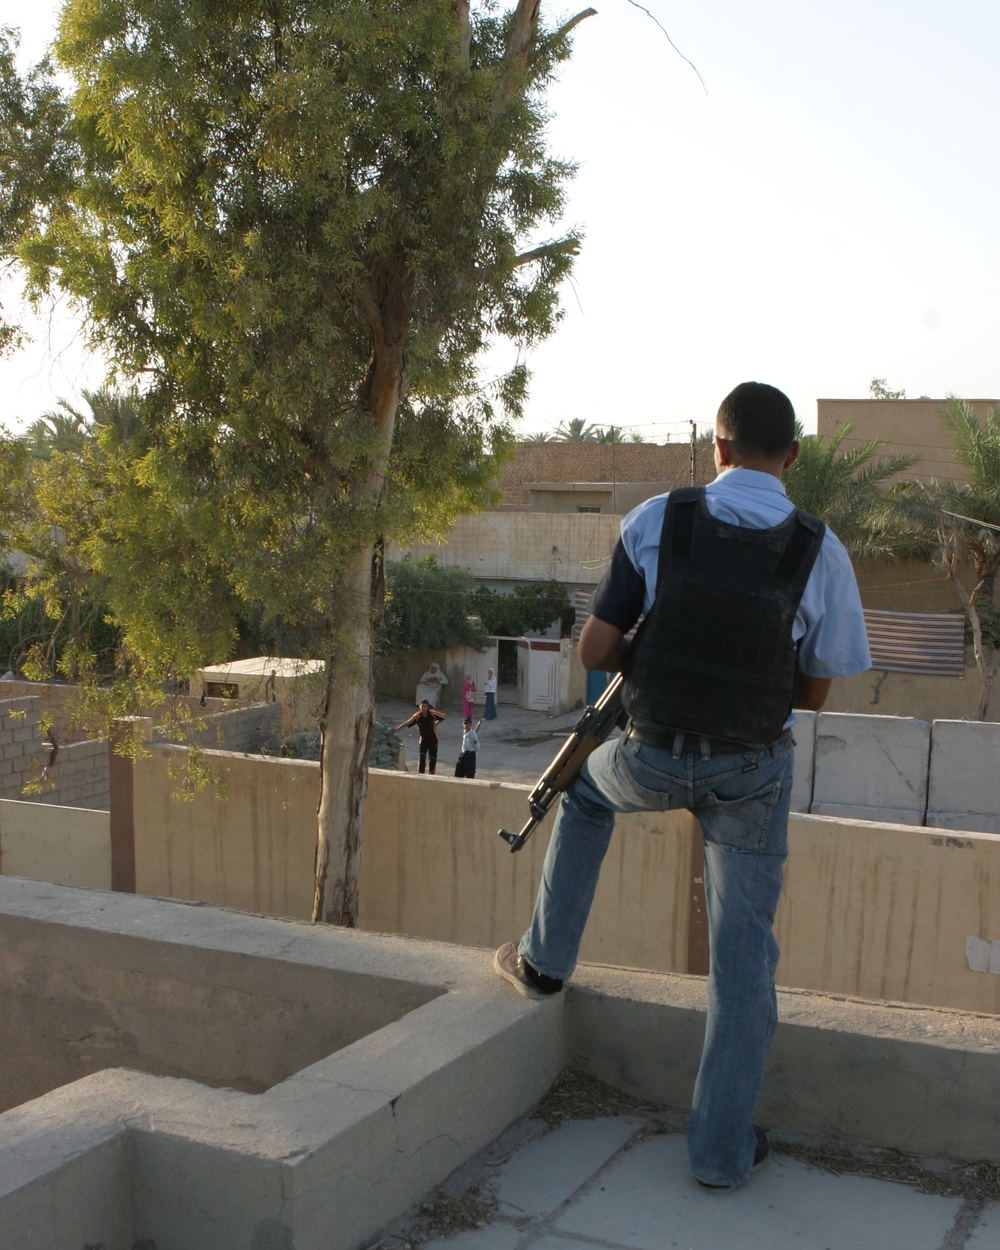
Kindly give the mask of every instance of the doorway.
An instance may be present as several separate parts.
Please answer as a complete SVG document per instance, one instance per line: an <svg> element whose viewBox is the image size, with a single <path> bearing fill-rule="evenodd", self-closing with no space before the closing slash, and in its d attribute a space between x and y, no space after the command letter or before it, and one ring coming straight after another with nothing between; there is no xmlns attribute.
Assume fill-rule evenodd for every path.
<svg viewBox="0 0 1000 1250"><path fill-rule="evenodd" d="M497 638L497 676L498 682L497 703L518 704L518 638Z"/></svg>

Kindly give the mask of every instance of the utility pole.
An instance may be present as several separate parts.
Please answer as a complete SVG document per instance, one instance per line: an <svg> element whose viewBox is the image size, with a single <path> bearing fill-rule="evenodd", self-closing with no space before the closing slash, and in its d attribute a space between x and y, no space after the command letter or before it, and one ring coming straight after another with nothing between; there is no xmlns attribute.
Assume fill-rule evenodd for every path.
<svg viewBox="0 0 1000 1250"><path fill-rule="evenodd" d="M697 449L697 427L695 422L691 419L690 456L690 483L692 486L696 485Z"/></svg>

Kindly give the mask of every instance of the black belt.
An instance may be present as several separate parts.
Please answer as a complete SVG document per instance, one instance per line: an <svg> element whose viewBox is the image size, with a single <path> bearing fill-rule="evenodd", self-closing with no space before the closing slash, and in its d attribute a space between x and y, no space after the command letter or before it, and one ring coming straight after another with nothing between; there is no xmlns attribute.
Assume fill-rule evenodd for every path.
<svg viewBox="0 0 1000 1250"><path fill-rule="evenodd" d="M633 738L638 742L674 752L680 739L680 753L695 753L702 754L707 750L709 754L742 753L755 752L766 749L774 743L762 744L741 743L692 732L669 729L656 729L640 726L630 721L623 736ZM791 729L786 729L773 741L777 743L791 736Z"/></svg>

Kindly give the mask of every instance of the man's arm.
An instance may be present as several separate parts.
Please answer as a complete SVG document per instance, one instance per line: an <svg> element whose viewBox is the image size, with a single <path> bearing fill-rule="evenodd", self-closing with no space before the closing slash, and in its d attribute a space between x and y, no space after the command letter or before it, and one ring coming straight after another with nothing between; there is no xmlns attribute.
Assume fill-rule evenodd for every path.
<svg viewBox="0 0 1000 1250"><path fill-rule="evenodd" d="M793 708L812 711L820 711L826 699L832 684L832 679L812 677L799 671L797 675L793 699Z"/></svg>
<svg viewBox="0 0 1000 1250"><path fill-rule="evenodd" d="M585 669L590 670L620 671L624 658L623 631L615 626L591 614L586 621L581 631L578 649L579 658Z"/></svg>
<svg viewBox="0 0 1000 1250"><path fill-rule="evenodd" d="M643 610L645 587L643 576L633 567L620 538L613 549L609 566L592 597L591 612L582 629L578 649L579 658L586 670L621 671L627 647L623 640L639 618Z"/></svg>

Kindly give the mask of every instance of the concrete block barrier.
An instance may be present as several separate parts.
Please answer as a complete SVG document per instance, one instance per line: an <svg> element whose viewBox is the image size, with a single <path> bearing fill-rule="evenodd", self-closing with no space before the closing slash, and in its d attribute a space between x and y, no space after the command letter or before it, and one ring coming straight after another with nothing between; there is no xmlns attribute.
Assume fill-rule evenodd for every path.
<svg viewBox="0 0 1000 1250"><path fill-rule="evenodd" d="M842 713L820 713L817 721L813 799L810 811L815 814L912 825L923 825L926 808L931 733L928 723L913 718L859 715Z"/></svg>

